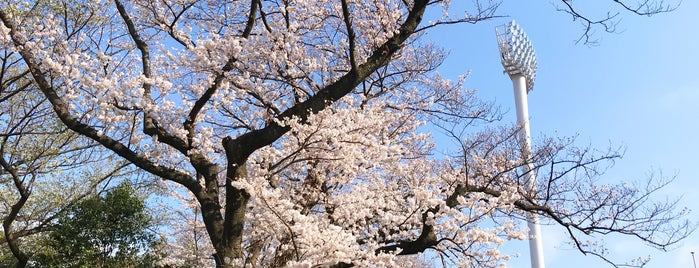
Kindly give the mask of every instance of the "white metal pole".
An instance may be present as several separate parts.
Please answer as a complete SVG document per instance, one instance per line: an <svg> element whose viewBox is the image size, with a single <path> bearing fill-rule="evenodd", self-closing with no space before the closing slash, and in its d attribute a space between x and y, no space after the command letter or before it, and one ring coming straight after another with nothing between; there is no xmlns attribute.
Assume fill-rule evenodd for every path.
<svg viewBox="0 0 699 268"><path fill-rule="evenodd" d="M521 155L525 162L524 168L525 186L532 193L536 193L536 178L534 166L529 160L532 154L531 149L531 138L528 113L527 94L533 87L536 76L536 70L537 66L535 54L530 41L522 29L513 21L502 26L502 32L500 32L496 26L496 36L501 58L501 62L506 72L510 77L513 83L518 123L520 128ZM531 266L533 268L544 268L544 263L541 231L539 223L538 215L534 213L528 213L527 219L529 230L529 239Z"/></svg>
<svg viewBox="0 0 699 268"><path fill-rule="evenodd" d="M517 117L517 121L520 128L519 132L522 149L522 156L527 162L525 166L526 170L524 170L527 188L531 191L536 191L536 177L534 172L533 164L528 161L531 157L531 138L529 122L527 94L527 85L525 76L521 74L509 75L513 83ZM533 213L529 213L528 217L530 257L532 268L545 268L544 262L542 242L542 238L538 215Z"/></svg>

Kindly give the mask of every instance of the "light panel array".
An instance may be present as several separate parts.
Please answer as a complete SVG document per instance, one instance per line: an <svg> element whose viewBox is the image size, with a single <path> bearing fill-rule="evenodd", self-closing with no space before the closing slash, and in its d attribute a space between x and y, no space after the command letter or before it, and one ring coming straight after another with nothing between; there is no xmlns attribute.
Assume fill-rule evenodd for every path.
<svg viewBox="0 0 699 268"><path fill-rule="evenodd" d="M507 74L512 75L520 74L525 77L527 85L527 92L532 91L536 75L536 70L537 66L536 57L530 41L519 25L512 21L496 28L496 36L501 56L501 62Z"/></svg>

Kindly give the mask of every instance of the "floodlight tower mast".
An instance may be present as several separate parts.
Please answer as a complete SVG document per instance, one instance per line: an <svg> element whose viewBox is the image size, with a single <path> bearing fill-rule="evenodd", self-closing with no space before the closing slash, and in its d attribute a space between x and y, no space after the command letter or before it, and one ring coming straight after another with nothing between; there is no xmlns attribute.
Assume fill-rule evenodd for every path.
<svg viewBox="0 0 699 268"><path fill-rule="evenodd" d="M521 143L521 154L526 163L524 173L528 190L535 194L536 190L536 180L535 171L533 165L530 161L531 157L531 139L528 110L527 93L533 89L536 73L537 62L531 43L525 33L514 20L509 23L496 28L496 35L501 57L501 62L506 72L512 81L514 89L517 117L518 124L520 128L519 132ZM538 215L533 213L529 213L528 217L530 256L532 268L544 268L544 262L541 231Z"/></svg>

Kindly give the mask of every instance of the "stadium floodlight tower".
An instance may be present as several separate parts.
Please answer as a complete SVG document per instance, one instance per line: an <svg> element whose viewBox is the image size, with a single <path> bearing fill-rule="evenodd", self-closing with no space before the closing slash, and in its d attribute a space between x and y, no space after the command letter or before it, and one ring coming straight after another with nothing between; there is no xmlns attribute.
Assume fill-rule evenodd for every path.
<svg viewBox="0 0 699 268"><path fill-rule="evenodd" d="M501 57L501 62L506 72L509 76L513 83L518 124L520 128L521 154L526 163L524 173L526 185L532 193L536 193L536 180L535 171L531 162L531 140L528 110L527 93L533 89L536 73L537 64L535 54L530 41L522 29L513 21L496 28L496 36ZM544 262L541 232L538 215L533 213L528 214L529 239L531 266L533 268L544 268Z"/></svg>

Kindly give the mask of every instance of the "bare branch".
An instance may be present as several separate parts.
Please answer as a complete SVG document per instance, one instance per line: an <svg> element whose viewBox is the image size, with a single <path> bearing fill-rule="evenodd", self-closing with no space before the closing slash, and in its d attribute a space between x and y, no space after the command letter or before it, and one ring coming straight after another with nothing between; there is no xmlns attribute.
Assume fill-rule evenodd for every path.
<svg viewBox="0 0 699 268"><path fill-rule="evenodd" d="M584 30L582 35L576 40L576 44L582 42L588 45L593 45L598 42L592 39L594 32L594 28L598 26L602 28L605 32L612 33L617 31L617 26L620 20L618 18L620 12L609 11L603 16L598 18L579 12L572 0L561 0L563 7L557 7L557 10L569 14L574 21L581 20ZM611 0L623 10L637 15L648 16L674 11L679 5L674 5L667 4L662 0L644 0L632 5L623 0Z"/></svg>

